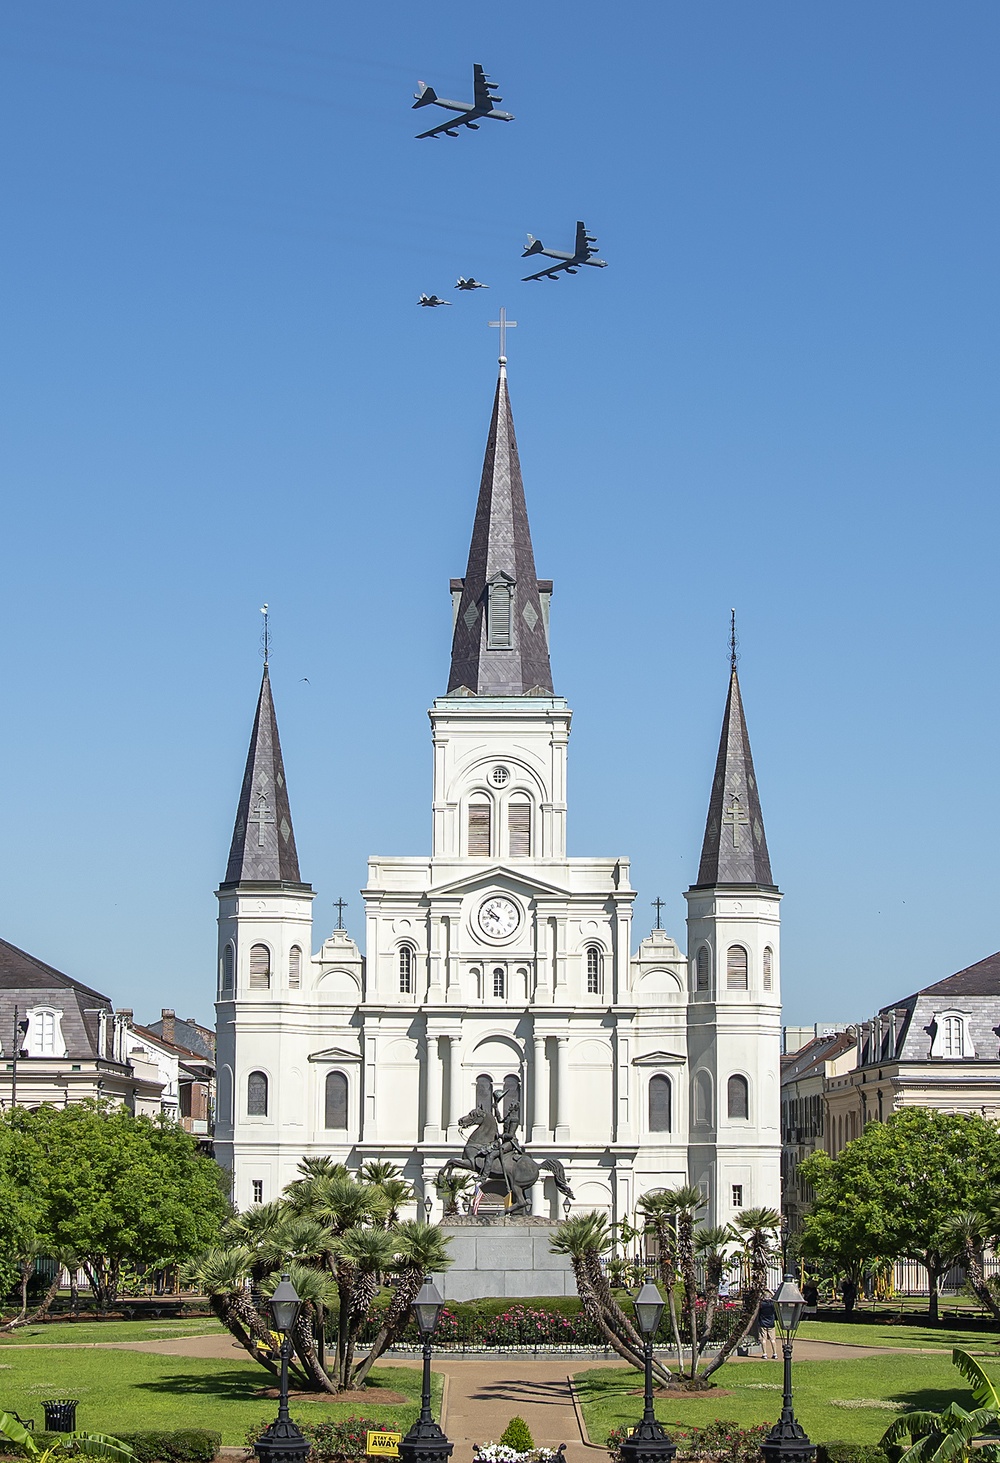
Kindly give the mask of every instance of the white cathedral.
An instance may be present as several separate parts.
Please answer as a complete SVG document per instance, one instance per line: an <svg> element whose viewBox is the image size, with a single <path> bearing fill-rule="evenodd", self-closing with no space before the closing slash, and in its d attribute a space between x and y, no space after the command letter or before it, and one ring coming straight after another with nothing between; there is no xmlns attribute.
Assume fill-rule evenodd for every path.
<svg viewBox="0 0 1000 1463"><path fill-rule="evenodd" d="M780 1002L779 894L772 877L736 669L733 663L698 877L688 892L687 953L659 928L632 949L632 889L626 857L567 857L567 756L572 711L553 688L548 639L551 582L537 576L502 357L465 578L451 581L454 627L449 688L430 708L433 750L432 845L429 855L370 857L365 891L365 952L340 928L313 955L311 886L301 880L267 665L264 672L225 878L219 888L216 1157L233 1172L233 1198L240 1208L277 1197L304 1156L329 1155L354 1169L370 1159L391 1159L439 1214L433 1178L465 1141L456 1122L494 1088L520 1103L522 1144L535 1158L560 1157L574 1192L573 1211L604 1210L614 1221L632 1213L643 1193L689 1180L703 1188L708 1224L726 1224L741 1207L780 1204L779 1065ZM533 1214L560 1219L563 1203L550 1177L530 1190Z"/></svg>

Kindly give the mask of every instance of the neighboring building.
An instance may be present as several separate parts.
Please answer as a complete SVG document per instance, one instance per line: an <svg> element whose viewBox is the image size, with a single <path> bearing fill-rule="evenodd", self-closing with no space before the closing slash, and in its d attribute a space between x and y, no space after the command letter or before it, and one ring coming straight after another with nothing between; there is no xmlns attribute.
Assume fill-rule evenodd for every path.
<svg viewBox="0 0 1000 1463"><path fill-rule="evenodd" d="M162 1087L161 1111L193 1134L208 1138L212 1126L214 1063L212 1059L166 1039L150 1027L134 1025L131 1011L120 1013L128 1019L125 1040L128 1061L141 1060L156 1066Z"/></svg>
<svg viewBox="0 0 1000 1463"><path fill-rule="evenodd" d="M829 1152L836 1153L871 1120L883 1120L899 1107L920 1106L946 1112L974 1112L1000 1119L1000 953L996 953L949 977L885 1007L858 1027L854 1060L849 1071L830 1077L825 1086L830 1130Z"/></svg>
<svg viewBox="0 0 1000 1463"><path fill-rule="evenodd" d="M782 1179L783 1210L791 1232L798 1229L813 1197L812 1190L797 1174L800 1163L818 1148L827 1148L826 1087L832 1078L849 1070L854 1063L856 1042L853 1030L819 1032L817 1028L786 1028L785 1037L786 1054L782 1057L781 1096ZM801 1037L809 1037L794 1051L786 1048Z"/></svg>
<svg viewBox="0 0 1000 1463"><path fill-rule="evenodd" d="M434 1175L465 1141L457 1122L497 1087L520 1105L522 1138L531 1153L565 1160L578 1207L630 1215L642 1193L690 1179L704 1188L709 1224L726 1223L740 1207L779 1204L780 893L773 881L734 658L697 883L688 890L688 954L660 929L647 935L632 955L632 890L627 858L567 856L567 749L572 712L553 687L547 634L552 583L537 576L502 360L465 577L452 581L453 641L448 691L430 709L433 746L432 845L429 855L371 857L365 891L367 956L338 928L312 956L312 889L300 876L267 664L264 672L227 868L219 897L217 1158L232 1169L238 1206L275 1198L305 1155L329 1154L355 1168L367 1159L388 1158L432 1201ZM533 1189L535 1212L560 1217L552 1181Z"/></svg>
<svg viewBox="0 0 1000 1463"><path fill-rule="evenodd" d="M109 999L7 942L0 939L0 1104L34 1107L46 1102L61 1106L90 1097L122 1103L134 1112L151 1114L161 1111L163 1084L154 1058L139 1050L130 1053L129 1013L115 1012Z"/></svg>
<svg viewBox="0 0 1000 1463"><path fill-rule="evenodd" d="M162 1008L160 1020L135 1029L164 1046L175 1055L177 1063L178 1102L180 1123L189 1131L198 1136L210 1136L214 1127L215 1091L215 1032L188 1018L183 1020L176 1017L172 1008Z"/></svg>

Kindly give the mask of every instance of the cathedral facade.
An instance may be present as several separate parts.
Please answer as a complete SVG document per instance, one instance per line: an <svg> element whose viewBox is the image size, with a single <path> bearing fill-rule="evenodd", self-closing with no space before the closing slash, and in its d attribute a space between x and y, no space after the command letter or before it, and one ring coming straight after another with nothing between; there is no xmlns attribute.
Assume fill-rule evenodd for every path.
<svg viewBox="0 0 1000 1463"><path fill-rule="evenodd" d="M779 892L773 883L734 657L697 883L688 890L687 954L659 928L632 949L633 890L625 857L567 857L567 756L572 712L553 687L547 636L552 583L537 577L503 361L501 365L466 573L451 583L454 628L449 688L430 708L433 753L432 844L429 855L371 857L365 891L365 952L341 929L312 954L312 888L301 879L267 665L264 672L226 873L219 896L216 1158L233 1172L233 1198L240 1208L277 1197L304 1156L329 1155L354 1169L372 1159L390 1159L439 1213L433 1178L464 1143L458 1120L499 1089L506 1112L517 1102L521 1143L534 1158L557 1157L566 1165L577 1211L600 1209L616 1220L632 1213L643 1193L689 1181L703 1188L707 1223L726 1224L745 1206L780 1206L779 1060L780 1034ZM533 1213L560 1219L564 1203L550 1178L530 1190Z"/></svg>

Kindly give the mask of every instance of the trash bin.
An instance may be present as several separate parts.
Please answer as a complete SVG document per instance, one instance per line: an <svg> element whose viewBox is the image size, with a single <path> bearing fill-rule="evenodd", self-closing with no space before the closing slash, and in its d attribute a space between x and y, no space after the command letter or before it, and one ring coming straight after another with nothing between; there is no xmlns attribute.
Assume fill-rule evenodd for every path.
<svg viewBox="0 0 1000 1463"><path fill-rule="evenodd" d="M76 1409L78 1405L78 1399L57 1399L43 1402L45 1425L45 1430L50 1432L63 1433L73 1432L76 1428Z"/></svg>

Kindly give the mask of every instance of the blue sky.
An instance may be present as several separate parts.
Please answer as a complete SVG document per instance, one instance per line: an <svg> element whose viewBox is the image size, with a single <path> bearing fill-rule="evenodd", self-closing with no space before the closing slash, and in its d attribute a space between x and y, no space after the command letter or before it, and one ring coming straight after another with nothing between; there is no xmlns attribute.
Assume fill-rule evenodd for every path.
<svg viewBox="0 0 1000 1463"><path fill-rule="evenodd" d="M207 1018L214 989L214 919L259 678L259 604L272 604L273 678L303 875L316 886L316 941L331 927L339 894L356 935L368 853L419 853L429 846L430 748L425 708L447 685L451 576L463 573L493 389L498 306L520 322L510 338L510 383L540 575L553 578L554 679L577 713L571 747L571 852L631 855L640 935L662 894L667 926L683 940L683 889L694 879L725 694L729 607L739 611L744 692L775 875L784 892L783 981L788 1021L851 1020L996 950L1000 840L993 773L997 722L998 10L992 1L850 0L556 5L226 0L8 0L1 46L0 473L4 486L5 836L1 843L4 936L152 1018L163 1004ZM418 77L460 97L482 61L517 122L420 144L410 101ZM610 267L553 284L520 284L525 232L565 248L583 216ZM490 294L449 294L468 271L490 283ZM451 310L418 310L422 289L456 299Z"/></svg>

